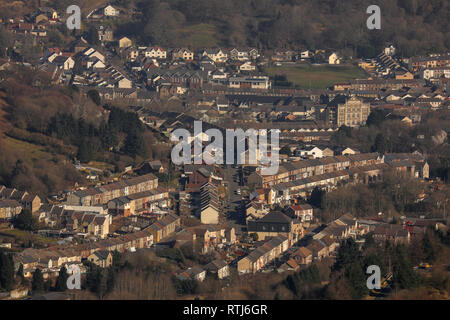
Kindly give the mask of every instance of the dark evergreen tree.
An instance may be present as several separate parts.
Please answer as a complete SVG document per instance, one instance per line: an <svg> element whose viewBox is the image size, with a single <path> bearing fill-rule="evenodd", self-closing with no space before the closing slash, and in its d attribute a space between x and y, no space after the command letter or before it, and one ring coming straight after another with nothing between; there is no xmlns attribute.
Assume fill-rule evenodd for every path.
<svg viewBox="0 0 450 320"><path fill-rule="evenodd" d="M398 245L393 248L392 253L393 257L392 258L393 283L393 287L397 289L409 289L414 288L418 286L420 282L418 275L414 272L413 266L408 255L407 248L403 245Z"/></svg>
<svg viewBox="0 0 450 320"><path fill-rule="evenodd" d="M31 231L36 230L37 226L37 220L36 218L32 216L32 213L30 209L26 208L24 209L23 209L21 213L14 218L13 223L14 227L22 230L26 230Z"/></svg>
<svg viewBox="0 0 450 320"><path fill-rule="evenodd" d="M19 266L17 273L16 273L18 277L19 277L23 278L24 276L23 264L21 263Z"/></svg>
<svg viewBox="0 0 450 320"><path fill-rule="evenodd" d="M34 272L32 278L32 290L33 294L36 293L43 292L45 289L45 285L42 273L40 269L38 267Z"/></svg>
<svg viewBox="0 0 450 320"><path fill-rule="evenodd" d="M0 252L0 288L6 290L10 290L13 288L14 282L14 264L13 259L11 254L1 251Z"/></svg>
<svg viewBox="0 0 450 320"><path fill-rule="evenodd" d="M97 105L100 105L101 103L101 99L98 91L93 89L94 90L90 90L87 92L87 96Z"/></svg>
<svg viewBox="0 0 450 320"><path fill-rule="evenodd" d="M317 187L315 187L311 193L309 200L309 203L314 206L323 209L325 193L325 191Z"/></svg>
<svg viewBox="0 0 450 320"><path fill-rule="evenodd" d="M67 281L69 277L67 273L67 270L64 266L60 268L59 274L56 280L55 286L55 290L58 291L66 291L67 289Z"/></svg>
<svg viewBox="0 0 450 320"><path fill-rule="evenodd" d="M371 149L372 153L373 152L385 153L389 151L388 150L387 142L383 134L381 133L380 133L376 136L374 144Z"/></svg>
<svg viewBox="0 0 450 320"><path fill-rule="evenodd" d="M368 117L366 123L368 126L372 126L373 125L379 127L382 122L386 120L386 118L387 112L383 110L379 109L372 110Z"/></svg>

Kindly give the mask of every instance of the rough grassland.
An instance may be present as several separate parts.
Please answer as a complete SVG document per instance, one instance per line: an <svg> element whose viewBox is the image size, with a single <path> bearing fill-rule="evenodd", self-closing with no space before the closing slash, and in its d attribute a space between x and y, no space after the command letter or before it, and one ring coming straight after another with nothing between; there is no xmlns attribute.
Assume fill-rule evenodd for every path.
<svg viewBox="0 0 450 320"><path fill-rule="evenodd" d="M218 47L220 44L217 38L216 34L217 32L216 27L210 24L199 24L190 26L183 27L184 38L181 45L189 47L194 49L194 50L206 47Z"/></svg>
<svg viewBox="0 0 450 320"><path fill-rule="evenodd" d="M12 237L18 241L25 243L31 241L35 244L39 246L53 245L56 244L56 240L54 239L32 234L30 232L14 229L16 230L4 230L0 231L0 236Z"/></svg>
<svg viewBox="0 0 450 320"><path fill-rule="evenodd" d="M9 148L9 150L14 150L14 152L18 154L27 155L27 158L34 161L41 159L45 159L47 160L52 159L52 155L46 151L44 146L40 146L23 141L19 140L9 137L4 137L4 142Z"/></svg>

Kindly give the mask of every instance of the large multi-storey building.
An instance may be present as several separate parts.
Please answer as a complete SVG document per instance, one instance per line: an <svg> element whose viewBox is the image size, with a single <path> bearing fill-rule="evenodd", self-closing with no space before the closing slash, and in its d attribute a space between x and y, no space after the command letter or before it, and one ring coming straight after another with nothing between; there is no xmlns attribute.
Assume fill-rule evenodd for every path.
<svg viewBox="0 0 450 320"><path fill-rule="evenodd" d="M355 127L360 126L365 124L370 112L370 105L360 98L353 96L348 97L341 95L339 95L328 104L327 109L326 115L328 120L330 124L340 127L344 125L351 127Z"/></svg>

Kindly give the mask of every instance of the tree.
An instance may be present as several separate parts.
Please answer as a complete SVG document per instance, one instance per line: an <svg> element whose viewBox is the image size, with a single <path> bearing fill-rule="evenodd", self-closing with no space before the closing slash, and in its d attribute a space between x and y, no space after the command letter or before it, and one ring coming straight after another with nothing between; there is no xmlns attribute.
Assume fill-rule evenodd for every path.
<svg viewBox="0 0 450 320"><path fill-rule="evenodd" d="M98 45L100 42L98 35L98 32L95 26L90 26L87 32L86 39L87 42L92 45Z"/></svg>
<svg viewBox="0 0 450 320"><path fill-rule="evenodd" d="M122 263L122 255L119 251L115 250L112 253L112 266L111 264L112 269L116 272L119 272L121 269L123 264Z"/></svg>
<svg viewBox="0 0 450 320"><path fill-rule="evenodd" d="M40 269L38 267L34 272L32 278L32 290L33 294L35 293L42 292L45 290L45 286L43 276Z"/></svg>
<svg viewBox="0 0 450 320"><path fill-rule="evenodd" d="M361 299L367 292L365 271L364 268L363 258L358 245L352 237L341 242L337 255L336 260L332 268L334 273L344 277L351 295L352 299Z"/></svg>
<svg viewBox="0 0 450 320"><path fill-rule="evenodd" d="M279 152L280 154L284 154L288 156L292 155L291 154L290 148L289 145L285 145L285 146L281 148Z"/></svg>
<svg viewBox="0 0 450 320"><path fill-rule="evenodd" d="M67 283L68 277L67 270L64 266L60 268L59 274L56 280L55 286L55 290L57 291L61 291L62 292L67 290Z"/></svg>
<svg viewBox="0 0 450 320"><path fill-rule="evenodd" d="M49 278L45 281L44 282L44 292L48 292L51 288L52 286L52 282L50 278Z"/></svg>
<svg viewBox="0 0 450 320"><path fill-rule="evenodd" d="M397 289L409 289L417 287L419 284L419 279L413 268L413 266L408 256L407 249L404 245L398 245L393 248L392 252L393 258L392 256L393 283L393 287Z"/></svg>
<svg viewBox="0 0 450 320"><path fill-rule="evenodd" d="M20 264L18 270L16 274L21 280L22 285L24 281L25 280L23 270L23 264Z"/></svg>
<svg viewBox="0 0 450 320"><path fill-rule="evenodd" d="M114 287L116 278L116 274L115 270L111 267L107 269L106 282L106 292L108 293L112 291Z"/></svg>
<svg viewBox="0 0 450 320"><path fill-rule="evenodd" d="M126 137L124 144L123 151L127 154L133 157L135 157L138 155L145 157L146 153L146 150L143 137L140 133L136 132L130 132Z"/></svg>
<svg viewBox="0 0 450 320"><path fill-rule="evenodd" d="M319 270L315 264L307 268L294 273L293 275L289 275L285 280L284 283L297 297L302 298L309 298L310 292L313 285L320 282L320 275Z"/></svg>
<svg viewBox="0 0 450 320"><path fill-rule="evenodd" d="M31 231L36 230L37 226L37 220L36 218L32 216L32 213L30 209L26 208L24 209L23 209L21 213L14 218L13 223L14 227L23 230Z"/></svg>
<svg viewBox="0 0 450 320"><path fill-rule="evenodd" d="M368 290L366 283L366 276L364 271L363 266L359 260L355 260L347 267L344 273L346 279L349 285L349 289L353 299L360 299L366 295Z"/></svg>
<svg viewBox="0 0 450 320"><path fill-rule="evenodd" d="M379 109L372 110L368 117L366 123L369 126L375 126L379 127L382 122L386 120L386 116L387 112L383 110Z"/></svg>
<svg viewBox="0 0 450 320"><path fill-rule="evenodd" d="M0 57L6 57L8 53L8 49L12 44L13 41L12 40L11 34L2 26L0 28Z"/></svg>
<svg viewBox="0 0 450 320"><path fill-rule="evenodd" d="M349 266L356 260L361 260L361 255L358 245L353 238L348 238L350 239L343 240L341 244L337 253L336 261L333 267L334 270L341 270Z"/></svg>
<svg viewBox="0 0 450 320"><path fill-rule="evenodd" d="M383 134L381 133L380 133L376 136L374 144L371 149L372 152L375 152L384 153L388 151L387 142Z"/></svg>
<svg viewBox="0 0 450 320"><path fill-rule="evenodd" d="M5 253L7 252L0 251L0 288L4 289L5 290L10 290L13 288L14 280L14 263L11 254Z"/></svg>
<svg viewBox="0 0 450 320"><path fill-rule="evenodd" d="M316 186L313 190L309 199L309 203L314 206L319 208L323 208L324 203L325 191L317 187Z"/></svg>
<svg viewBox="0 0 450 320"><path fill-rule="evenodd" d="M100 105L101 103L101 99L98 91L94 89L87 91L87 95L96 105Z"/></svg>
<svg viewBox="0 0 450 320"><path fill-rule="evenodd" d="M89 270L87 274L86 281L86 285L92 292L97 293L98 297L102 299L107 291L107 275L105 271L101 268L91 263L89 266Z"/></svg>
<svg viewBox="0 0 450 320"><path fill-rule="evenodd" d="M91 145L85 141L83 144L82 142L78 150L77 157L81 163L86 163L92 160L93 156Z"/></svg>
<svg viewBox="0 0 450 320"><path fill-rule="evenodd" d="M174 286L177 291L178 295L193 294L197 293L198 289L198 284L197 280L193 279L185 280L180 280L175 277L173 278Z"/></svg>
<svg viewBox="0 0 450 320"><path fill-rule="evenodd" d="M257 233L251 233L250 236L252 237L253 241L258 241L259 238Z"/></svg>
<svg viewBox="0 0 450 320"><path fill-rule="evenodd" d="M427 233L426 232L422 240L422 245L423 251L425 255L425 261L431 263L432 263L435 261L436 257L436 251L431 241L430 237L431 236Z"/></svg>

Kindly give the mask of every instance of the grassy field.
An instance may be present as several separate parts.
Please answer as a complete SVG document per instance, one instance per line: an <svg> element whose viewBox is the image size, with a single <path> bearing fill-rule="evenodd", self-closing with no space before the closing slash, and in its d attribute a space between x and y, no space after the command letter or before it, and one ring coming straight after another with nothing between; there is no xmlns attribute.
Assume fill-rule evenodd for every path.
<svg viewBox="0 0 450 320"><path fill-rule="evenodd" d="M114 165L105 162L93 161L89 161L91 162L87 163L87 166L95 168L102 170L105 170L114 171Z"/></svg>
<svg viewBox="0 0 450 320"><path fill-rule="evenodd" d="M337 82L342 82L357 78L361 78L365 76L364 71L358 67L350 65L331 66L327 65L314 66L312 65L304 65L298 66L295 65L291 66L271 67L264 69L269 76L281 75L285 75L288 81L292 82L297 87L301 88L324 89L331 86Z"/></svg>
<svg viewBox="0 0 450 320"><path fill-rule="evenodd" d="M52 245L56 244L56 240L54 239L41 236L32 234L30 232L14 229L15 230L6 229L8 230L4 230L0 231L0 236L4 236L8 237L13 238L17 241L21 242L26 243L30 241L34 244L38 246L43 246Z"/></svg>
<svg viewBox="0 0 450 320"><path fill-rule="evenodd" d="M220 44L216 36L217 31L215 26L208 24L199 24L190 26L186 27L183 27L183 32L185 36L181 44L184 46L192 47L194 50L206 47L218 47Z"/></svg>
<svg viewBox="0 0 450 320"><path fill-rule="evenodd" d="M4 143L8 146L10 150L14 150L16 153L21 154L27 155L28 158L33 161L40 159L48 159L46 160L52 159L53 156L49 153L45 151L45 147L23 141L9 137L5 136L3 139Z"/></svg>

